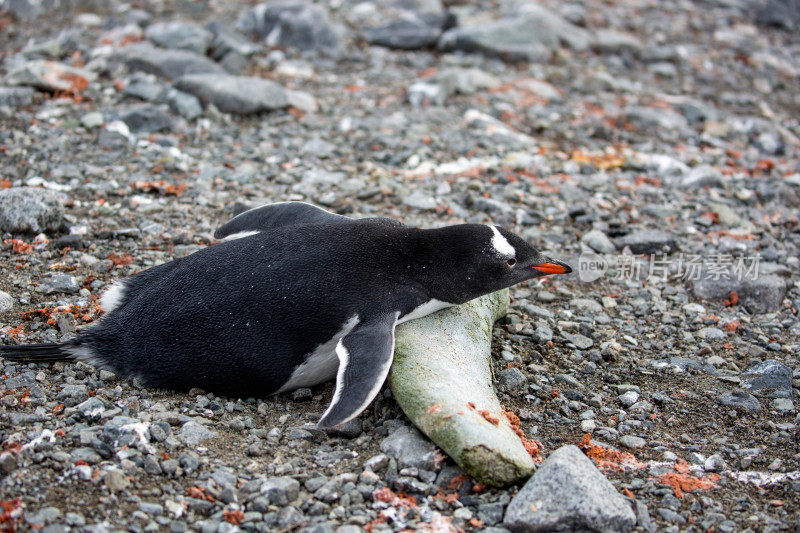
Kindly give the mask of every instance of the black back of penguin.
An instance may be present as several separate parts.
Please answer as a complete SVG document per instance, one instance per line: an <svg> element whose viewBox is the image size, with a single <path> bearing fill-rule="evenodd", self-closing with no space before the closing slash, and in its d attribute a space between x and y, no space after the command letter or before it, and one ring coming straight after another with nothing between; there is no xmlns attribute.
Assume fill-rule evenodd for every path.
<svg viewBox="0 0 800 533"><path fill-rule="evenodd" d="M145 271L146 281L138 283L135 275L125 295L124 303L87 334L86 341L101 359L122 374L138 376L150 385L184 389L196 387L241 395L262 395L279 390L307 354L336 335L350 318L390 309L406 312L427 300L426 294L414 289L413 270L403 266L403 258L409 252L397 244L417 230L369 219L348 224L313 224L283 227L212 246L189 256Z"/></svg>

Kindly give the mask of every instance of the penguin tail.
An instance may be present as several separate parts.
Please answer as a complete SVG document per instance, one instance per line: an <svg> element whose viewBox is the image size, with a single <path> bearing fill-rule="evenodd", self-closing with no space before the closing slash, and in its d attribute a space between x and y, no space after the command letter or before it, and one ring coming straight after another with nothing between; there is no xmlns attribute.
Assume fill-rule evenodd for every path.
<svg viewBox="0 0 800 533"><path fill-rule="evenodd" d="M78 356L73 352L77 345L75 341L70 341L62 343L28 344L20 345L6 345L0 346L0 356L4 359L16 362L31 363L42 363L59 361L76 360Z"/></svg>

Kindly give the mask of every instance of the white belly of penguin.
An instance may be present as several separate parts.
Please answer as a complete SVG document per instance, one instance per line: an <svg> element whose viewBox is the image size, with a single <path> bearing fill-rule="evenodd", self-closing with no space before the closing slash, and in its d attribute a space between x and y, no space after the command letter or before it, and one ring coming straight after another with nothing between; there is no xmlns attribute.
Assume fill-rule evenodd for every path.
<svg viewBox="0 0 800 533"><path fill-rule="evenodd" d="M326 342L320 345L299 365L293 371L289 379L276 393L279 393L303 387L310 387L330 380L336 377L339 361L335 349L340 340L356 327L360 318L356 315L350 318L342 327L339 332Z"/></svg>

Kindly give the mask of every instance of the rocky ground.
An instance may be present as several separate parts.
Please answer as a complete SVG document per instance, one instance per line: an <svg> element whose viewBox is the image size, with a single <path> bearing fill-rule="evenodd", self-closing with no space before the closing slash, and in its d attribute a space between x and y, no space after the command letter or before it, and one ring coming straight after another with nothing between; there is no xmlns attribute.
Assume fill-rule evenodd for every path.
<svg viewBox="0 0 800 533"><path fill-rule="evenodd" d="M514 288L511 313L496 326L493 349L496 383L503 403L520 416L525 436L542 441L545 464L523 491L476 485L413 430L387 390L357 421L333 435L313 428L332 395L331 385L258 400L150 390L85 364L19 365L0 362L0 530L279 531L487 530L592 525L612 530L779 531L800 529L800 459L798 417L800 307L798 207L800 203L800 4L789 0L469 2L439 4L439 0L246 3L242 2L2 0L0 6L0 270L2 342L56 342L98 318L97 298L112 281L211 244L213 229L243 207L271 201L304 200L352 216L382 215L423 227L466 221L502 224L579 267L575 274ZM541 500L559 503L547 514L522 511ZM563 445L580 444L603 475L579 453Z"/></svg>

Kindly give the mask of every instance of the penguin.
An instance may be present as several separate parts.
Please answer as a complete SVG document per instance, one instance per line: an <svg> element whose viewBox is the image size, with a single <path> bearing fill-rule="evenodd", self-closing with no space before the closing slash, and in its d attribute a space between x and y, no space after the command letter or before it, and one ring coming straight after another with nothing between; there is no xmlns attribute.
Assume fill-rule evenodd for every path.
<svg viewBox="0 0 800 533"><path fill-rule="evenodd" d="M523 239L499 226L479 224L463 224L420 230L386 218L353 219L301 202L284 202L257 207L236 216L214 232L223 241L182 258L156 266L116 283L101 296L104 317L63 343L1 346L0 357L20 361L83 360L126 377L136 377L146 386L184 391L196 387L226 395L261 397L336 379L334 396L317 425L323 429L340 425L359 415L378 394L388 374L393 358L396 325L539 276L572 272L567 264L547 257Z"/></svg>

